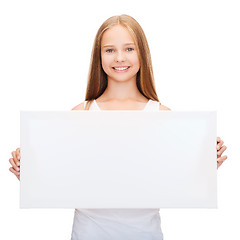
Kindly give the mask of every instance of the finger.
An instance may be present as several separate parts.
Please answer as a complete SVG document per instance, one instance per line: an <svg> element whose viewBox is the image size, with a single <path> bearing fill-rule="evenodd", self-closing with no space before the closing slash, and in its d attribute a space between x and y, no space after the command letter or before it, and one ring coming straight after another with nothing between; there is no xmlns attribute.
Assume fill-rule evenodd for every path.
<svg viewBox="0 0 240 240"><path fill-rule="evenodd" d="M221 157L222 158L217 159L217 169L220 167L227 158L226 154L225 156Z"/></svg>
<svg viewBox="0 0 240 240"><path fill-rule="evenodd" d="M10 171L18 177L19 175L20 177L20 172L14 170L12 166L11 168L9 168Z"/></svg>
<svg viewBox="0 0 240 240"><path fill-rule="evenodd" d="M17 148L16 151L16 156L19 161L21 159L20 148Z"/></svg>
<svg viewBox="0 0 240 240"><path fill-rule="evenodd" d="M13 159L15 163L15 165L21 165L18 163L19 161L16 156L16 151L13 151L12 153Z"/></svg>
<svg viewBox="0 0 240 240"><path fill-rule="evenodd" d="M217 159L218 164L219 163L224 162L227 158L227 156L225 155Z"/></svg>
<svg viewBox="0 0 240 240"><path fill-rule="evenodd" d="M217 155L220 156L221 156L223 152L228 148L224 145L224 147L223 145L219 151L217 151Z"/></svg>
<svg viewBox="0 0 240 240"><path fill-rule="evenodd" d="M13 167L15 171L20 171L20 169L15 163L12 157L11 159L10 157L9 161L12 166Z"/></svg>
<svg viewBox="0 0 240 240"><path fill-rule="evenodd" d="M221 138L219 137L217 137L217 142L220 142Z"/></svg>
<svg viewBox="0 0 240 240"><path fill-rule="evenodd" d="M221 166L223 162L218 162L217 165L217 169Z"/></svg>
<svg viewBox="0 0 240 240"><path fill-rule="evenodd" d="M223 140L220 140L218 144L217 145L217 150L219 150L223 144L224 143Z"/></svg>

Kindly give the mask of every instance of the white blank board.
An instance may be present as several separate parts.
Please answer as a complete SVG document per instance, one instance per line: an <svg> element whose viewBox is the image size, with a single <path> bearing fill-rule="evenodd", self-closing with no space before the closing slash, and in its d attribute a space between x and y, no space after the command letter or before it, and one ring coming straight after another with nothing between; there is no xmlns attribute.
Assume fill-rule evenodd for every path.
<svg viewBox="0 0 240 240"><path fill-rule="evenodd" d="M216 111L162 111L156 112L134 111L109 111L21 111L20 116L21 179L20 184L20 208L27 208L213 208L217 208L216 117Z"/></svg>

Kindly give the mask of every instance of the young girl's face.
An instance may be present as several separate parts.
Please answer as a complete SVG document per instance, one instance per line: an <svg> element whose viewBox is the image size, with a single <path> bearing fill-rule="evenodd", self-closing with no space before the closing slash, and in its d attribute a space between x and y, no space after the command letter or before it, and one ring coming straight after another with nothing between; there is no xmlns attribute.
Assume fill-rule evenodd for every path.
<svg viewBox="0 0 240 240"><path fill-rule="evenodd" d="M136 80L136 76L138 71L139 71L140 67L136 46L133 39L127 29L120 25L115 25L117 26L112 27L106 31L103 35L101 43L101 53L102 65L103 69L107 75L108 79L119 81Z"/></svg>

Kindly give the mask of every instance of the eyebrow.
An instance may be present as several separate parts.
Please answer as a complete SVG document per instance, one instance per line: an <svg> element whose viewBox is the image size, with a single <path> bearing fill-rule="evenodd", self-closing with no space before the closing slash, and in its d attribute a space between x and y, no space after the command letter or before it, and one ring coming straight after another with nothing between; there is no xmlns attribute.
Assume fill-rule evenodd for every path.
<svg viewBox="0 0 240 240"><path fill-rule="evenodd" d="M108 44L104 45L102 48L110 47L114 47L114 45ZM125 43L124 46L129 45L136 45L133 43Z"/></svg>

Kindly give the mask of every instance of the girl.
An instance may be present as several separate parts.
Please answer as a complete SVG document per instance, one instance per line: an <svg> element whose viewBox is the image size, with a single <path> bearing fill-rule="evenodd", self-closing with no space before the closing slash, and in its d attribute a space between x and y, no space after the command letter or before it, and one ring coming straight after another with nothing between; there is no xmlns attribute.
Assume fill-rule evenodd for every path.
<svg viewBox="0 0 240 240"><path fill-rule="evenodd" d="M150 53L147 41L144 33L142 29L135 19L127 15L120 16L114 16L106 20L99 29L95 38L91 59L86 95L84 102L74 107L72 110L93 110L97 111L106 110L139 110L148 111L171 110L160 103L156 94ZM117 239L121 240L125 239L140 240L162 240L163 238L160 223L159 209L75 209L74 221L72 232L72 240L90 240L97 239L102 240L109 239L113 240ZM14 173L20 181L20 148L12 152L11 165L10 171ZM217 138L217 166L218 168L228 156L221 156L226 149L221 139Z"/></svg>

